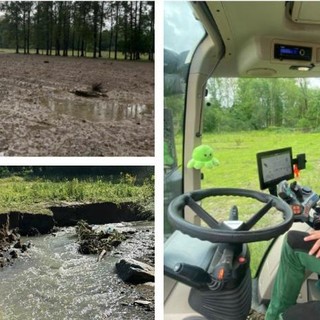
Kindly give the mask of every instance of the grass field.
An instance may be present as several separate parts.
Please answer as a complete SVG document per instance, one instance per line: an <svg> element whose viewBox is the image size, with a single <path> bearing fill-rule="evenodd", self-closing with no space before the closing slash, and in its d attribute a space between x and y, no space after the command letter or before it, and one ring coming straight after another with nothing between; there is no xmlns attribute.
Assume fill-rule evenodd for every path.
<svg viewBox="0 0 320 320"><path fill-rule="evenodd" d="M301 171L298 181L301 185L306 185L312 188L316 192L320 192L320 151L319 144L320 133L291 132L282 130L276 131L261 131L243 132L220 134L203 134L203 144L207 144L214 148L215 153L214 156L220 160L220 166L209 169L203 169L204 178L201 183L201 188L222 187L232 187L250 189L260 191L256 160L256 153L269 150L287 147L292 147L293 157L301 153L305 153L307 160L306 169ZM239 206L240 217L244 220L253 214L261 207L256 202L243 198L212 197L202 202L202 206L220 220L227 217L230 207L235 204ZM264 242L250 244L252 256L252 269L254 273L268 243ZM281 218L280 214L270 214L261 221L259 227L270 226ZM177 146L180 145L181 137L177 137ZM177 148L178 155L181 154L181 149Z"/></svg>
<svg viewBox="0 0 320 320"><path fill-rule="evenodd" d="M17 51L14 49L0 48L0 54L14 53ZM140 56L140 60L138 61L149 61L148 58L149 60L148 54L141 54ZM125 60L124 54L122 52L118 52L117 55L117 60ZM109 51L102 51L102 58L106 58L109 59ZM86 57L89 58L93 57L93 52L86 52ZM112 51L110 56L110 60L115 58L115 53L116 52ZM30 54L35 54L37 50L33 49L30 49ZM40 50L40 54L42 55L46 55L46 51L44 50ZM78 57L78 52L76 49L74 52L74 57ZM72 56L72 52L70 49L68 52L68 56L70 57ZM24 55L23 54L23 49L20 49L20 54ZM55 53L55 50L52 50L52 54L54 57ZM60 54L62 55L62 50Z"/></svg>
<svg viewBox="0 0 320 320"><path fill-rule="evenodd" d="M320 190L320 181L317 174L320 168L320 149L319 145L320 133L306 133L297 131L293 132L281 131L253 131L249 132L243 132L220 134L203 134L203 144L209 144L214 150L214 156L220 160L220 166L209 169L203 169L204 179L202 182L202 188L213 187L238 187L259 190L259 185L256 158L256 153L269 150L287 147L292 147L294 157L298 154L305 153L307 160L306 169L301 172L299 183L310 186L315 190ZM181 136L178 136L176 140L177 152L178 156L181 155ZM179 156L179 164L183 160Z"/></svg>
<svg viewBox="0 0 320 320"><path fill-rule="evenodd" d="M119 180L110 182L110 178L91 178L81 179L75 178L55 181L50 179L31 177L20 177L16 176L0 179L0 186L1 190L0 197L0 213L5 213L11 211L17 211L33 213L41 213L46 214L51 212L48 207L55 204L66 203L89 203L104 202L108 201L116 203L129 202L139 203L147 209L153 210L153 203L154 189L152 180L147 180L141 185L136 184L135 177L126 174Z"/></svg>

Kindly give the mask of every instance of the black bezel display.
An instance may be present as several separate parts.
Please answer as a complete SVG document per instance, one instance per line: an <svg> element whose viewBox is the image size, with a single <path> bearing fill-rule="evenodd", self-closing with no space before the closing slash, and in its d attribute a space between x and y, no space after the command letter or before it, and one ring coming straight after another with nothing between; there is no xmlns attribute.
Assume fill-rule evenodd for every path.
<svg viewBox="0 0 320 320"><path fill-rule="evenodd" d="M289 180L294 178L293 166L292 151L292 147L287 148L279 149L257 153L257 161L259 178L260 186L261 190L273 187L283 180Z"/></svg>
<svg viewBox="0 0 320 320"><path fill-rule="evenodd" d="M310 61L312 60L312 48L310 47L299 46L289 45L279 44L275 44L274 47L274 57L275 59L284 60L284 59L289 60Z"/></svg>

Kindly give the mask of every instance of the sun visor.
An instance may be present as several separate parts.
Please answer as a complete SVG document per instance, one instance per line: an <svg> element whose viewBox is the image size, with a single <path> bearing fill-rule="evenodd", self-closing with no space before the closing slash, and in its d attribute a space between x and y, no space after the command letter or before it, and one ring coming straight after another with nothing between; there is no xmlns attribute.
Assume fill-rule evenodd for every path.
<svg viewBox="0 0 320 320"><path fill-rule="evenodd" d="M299 2L292 2L289 11L289 13L293 22L297 23L308 24L320 24L320 14L319 16L320 8L320 2L318 1L301 1Z"/></svg>

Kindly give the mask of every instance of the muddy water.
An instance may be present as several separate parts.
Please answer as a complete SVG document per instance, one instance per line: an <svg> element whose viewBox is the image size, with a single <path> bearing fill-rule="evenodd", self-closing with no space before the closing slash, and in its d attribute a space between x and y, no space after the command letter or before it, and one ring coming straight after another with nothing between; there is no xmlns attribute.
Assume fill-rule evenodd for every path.
<svg viewBox="0 0 320 320"><path fill-rule="evenodd" d="M141 120L145 115L152 114L153 110L153 105L147 104L136 104L114 101L108 101L96 99L61 99L54 97L40 98L40 104L48 108L54 112L68 115L81 120L87 120L95 122L117 121L124 120Z"/></svg>
<svg viewBox="0 0 320 320"><path fill-rule="evenodd" d="M49 235L31 238L33 246L24 257L17 260L13 266L0 270L0 320L7 320L21 319L25 320L56 319L76 320L87 319L155 319L152 311L146 311L134 306L128 302L141 298L141 293L139 293L137 287L124 284L114 272L114 264L120 258L112 253L97 263L97 257L92 255L88 256L80 255L77 251L75 229L71 227L58 231L55 235ZM131 253L133 248L127 248L123 242L117 250L118 254L126 255L126 250ZM144 224L140 225L134 224L143 233L148 227Z"/></svg>

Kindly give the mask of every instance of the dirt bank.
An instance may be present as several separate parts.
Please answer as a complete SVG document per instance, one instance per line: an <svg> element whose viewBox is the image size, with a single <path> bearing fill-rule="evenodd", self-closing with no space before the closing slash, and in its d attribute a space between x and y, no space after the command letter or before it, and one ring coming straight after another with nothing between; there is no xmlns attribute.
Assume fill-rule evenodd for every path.
<svg viewBox="0 0 320 320"><path fill-rule="evenodd" d="M154 64L147 62L132 62L98 59L63 57L53 57L30 55L0 54L0 107L1 111L0 126L0 155L11 156L154 156L154 115L153 111L154 97ZM90 91L93 85L101 83L101 91L97 97L83 97L75 94L75 90Z"/></svg>
<svg viewBox="0 0 320 320"><path fill-rule="evenodd" d="M18 229L22 235L34 235L35 228L40 234L45 234L50 232L54 226L75 226L79 220L83 220L90 224L102 224L119 222L140 221L154 220L154 212L146 209L142 206L136 203L128 202L117 204L110 202L103 202L101 203L90 203L86 204L76 203L67 203L49 207L49 208L53 215L43 214L36 214L24 212L11 212L0 214L0 229L7 224L9 229Z"/></svg>

